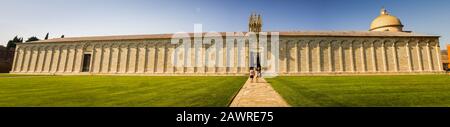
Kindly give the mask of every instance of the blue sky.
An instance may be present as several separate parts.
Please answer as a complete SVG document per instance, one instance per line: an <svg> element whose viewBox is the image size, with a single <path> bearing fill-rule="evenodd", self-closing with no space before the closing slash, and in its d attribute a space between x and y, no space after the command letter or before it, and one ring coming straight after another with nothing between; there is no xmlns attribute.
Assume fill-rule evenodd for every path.
<svg viewBox="0 0 450 127"><path fill-rule="evenodd" d="M83 36L137 34L155 34L159 33L190 32L194 31L194 24L203 24L203 31L247 31L247 22L249 14L254 11L261 13L263 17L263 30L268 31L367 31L371 22L379 13L381 7L386 7L391 14L400 18L406 29L414 32L441 36L441 46L450 42L450 0L444 0L358 0L299 0L291 1L285 0L281 1L269 0L179 0L38 0L0 0L0 45L4 45L16 35L26 38L36 36L42 39L46 33L50 31L50 38L59 37L63 34L67 37Z"/></svg>

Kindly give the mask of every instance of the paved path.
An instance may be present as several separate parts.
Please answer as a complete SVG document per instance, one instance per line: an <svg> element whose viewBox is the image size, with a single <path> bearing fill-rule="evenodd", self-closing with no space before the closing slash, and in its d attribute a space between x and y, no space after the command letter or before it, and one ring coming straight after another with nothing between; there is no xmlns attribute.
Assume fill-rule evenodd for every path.
<svg viewBox="0 0 450 127"><path fill-rule="evenodd" d="M246 82L232 102L230 106L231 107L289 107L289 106L283 98L273 89L269 83L267 83L263 78L259 80L257 84L254 80L253 84L250 79Z"/></svg>

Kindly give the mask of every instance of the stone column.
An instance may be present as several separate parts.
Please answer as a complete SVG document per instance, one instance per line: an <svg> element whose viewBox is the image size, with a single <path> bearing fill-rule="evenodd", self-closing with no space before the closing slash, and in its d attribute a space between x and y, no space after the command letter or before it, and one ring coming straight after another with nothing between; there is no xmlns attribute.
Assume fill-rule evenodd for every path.
<svg viewBox="0 0 450 127"><path fill-rule="evenodd" d="M43 55L44 55L42 63L42 66L40 71L41 73L44 72L45 69L47 65L48 57L47 58L48 54L47 56L48 52L47 49L48 51L48 47L46 46L43 47L44 52Z"/></svg>
<svg viewBox="0 0 450 127"><path fill-rule="evenodd" d="M268 62L270 66L268 72L272 74L275 74L279 72L279 47L280 48L278 44L279 44L279 40L275 37L271 35L269 42L270 46L269 51L271 53L267 55L270 57L270 61ZM277 55L278 53L278 56L275 55Z"/></svg>
<svg viewBox="0 0 450 127"><path fill-rule="evenodd" d="M21 46L20 52L19 56L20 56L18 59L17 72L22 72L23 68L23 64L24 62L23 61L25 56L26 48L25 46Z"/></svg>
<svg viewBox="0 0 450 127"><path fill-rule="evenodd" d="M61 72L66 72L67 68L67 64L69 61L70 47L70 45L67 45L65 49L63 49L64 51L63 50L64 54L63 59L64 62L62 63L62 67L60 71Z"/></svg>
<svg viewBox="0 0 450 127"><path fill-rule="evenodd" d="M339 47L339 55L340 61L339 59L341 72L344 72L344 64L343 66L344 61L343 58L344 60L343 54L344 50L343 52L343 47L344 41L340 41L339 43L338 41Z"/></svg>
<svg viewBox="0 0 450 127"><path fill-rule="evenodd" d="M41 67L39 72L43 72L46 65L47 57L47 48L45 45L43 48L43 53L44 51L43 56L42 65L41 66L43 67Z"/></svg>
<svg viewBox="0 0 450 127"><path fill-rule="evenodd" d="M73 58L73 54L74 52L72 50L73 45L69 45L67 48L66 61L65 66L64 64L65 68L64 66L64 72L71 72L72 68Z"/></svg>
<svg viewBox="0 0 450 127"><path fill-rule="evenodd" d="M122 55L122 44L118 43L117 48L118 48L117 52L119 52L117 54L116 69L115 73L117 73L121 72L121 67L120 63L121 65Z"/></svg>
<svg viewBox="0 0 450 127"><path fill-rule="evenodd" d="M57 68L58 68L59 60L59 50L60 46L58 45L57 45L53 47L52 50L52 61L50 62L51 66L49 68L49 72L52 73L56 72Z"/></svg>
<svg viewBox="0 0 450 127"><path fill-rule="evenodd" d="M60 54L59 59L58 69L57 72L64 72L64 69L66 62L67 50L66 50L68 46L64 45L65 46L61 46L59 54Z"/></svg>
<svg viewBox="0 0 450 127"><path fill-rule="evenodd" d="M428 59L429 71L432 71L433 70L432 65L431 56L429 44L430 42L429 41L425 43L428 44L426 46L426 50Z"/></svg>
<svg viewBox="0 0 450 127"><path fill-rule="evenodd" d="M34 66L32 71L35 72L37 71L37 68L39 64L40 54L40 48L42 47L38 46L37 45L35 52L36 50L36 55L34 65L31 66Z"/></svg>
<svg viewBox="0 0 450 127"><path fill-rule="evenodd" d="M22 46L23 48L20 49L20 57L18 59L17 72L22 72L23 70L24 59L26 51L26 47Z"/></svg>
<svg viewBox="0 0 450 127"><path fill-rule="evenodd" d="M145 56L144 61L144 68L143 73L147 73L148 69L148 65L149 59L148 60L149 54L148 56L149 50L148 51L149 46L148 48L148 42L143 41L145 42L143 43L144 49L144 58Z"/></svg>
<svg viewBox="0 0 450 127"><path fill-rule="evenodd" d="M372 56L371 60L372 59L373 72L377 72L378 70L377 66L377 62L375 58L375 43L374 45L375 41L372 41L371 44L371 53L372 51L371 58Z"/></svg>
<svg viewBox="0 0 450 127"><path fill-rule="evenodd" d="M436 42L435 49L437 55L436 58L437 56L438 67L437 71L442 71L443 69L442 64L440 59L441 59L440 49L439 44L439 42Z"/></svg>
<svg viewBox="0 0 450 127"><path fill-rule="evenodd" d="M237 40L234 40L233 43L234 45L232 50L234 53L234 55L230 57L233 57L233 62L232 60L233 64L233 68L232 71L233 69L232 73L237 73L235 74L239 73L238 68L239 64L238 66L238 58L239 60L238 55L238 51L239 53L237 45ZM199 56L197 59L201 59ZM194 50L192 51L197 51L195 50ZM199 53L201 53L200 51Z"/></svg>
<svg viewBox="0 0 450 127"><path fill-rule="evenodd" d="M136 51L135 56L135 61L134 65L135 63L134 73L141 73L143 72L139 70L143 70L143 64L144 66L143 62L142 62L145 56L145 55L140 54L143 52L144 52L142 47L142 43L137 43L136 46L135 53Z"/></svg>
<svg viewBox="0 0 450 127"><path fill-rule="evenodd" d="M150 43L151 42L144 41L144 58L145 56L144 60L145 64L144 62L144 73L151 73L148 71L151 71L151 67L150 69L151 65L150 62L151 58L149 57L152 57L148 54L153 50L149 49L151 48ZM153 57L155 56L154 54Z"/></svg>
<svg viewBox="0 0 450 127"><path fill-rule="evenodd" d="M289 43L291 43L291 40L287 40L283 42L283 46L284 50L283 49L284 53L283 51L284 59L284 65L283 65L285 69L284 68L284 73L288 73L290 68L289 67L289 56L290 58L289 54L289 50L288 46L289 48Z"/></svg>
<svg viewBox="0 0 450 127"><path fill-rule="evenodd" d="M45 49L45 45L41 45L39 48L38 52L38 56L39 56L36 62L36 65L35 72L41 72L42 69L45 61L44 60L45 55L46 55L44 51Z"/></svg>
<svg viewBox="0 0 450 127"><path fill-rule="evenodd" d="M317 67L317 72L321 72L322 71L322 67L321 54L321 45L322 41L318 41L317 44L317 59L318 57L317 61L318 69Z"/></svg>
<svg viewBox="0 0 450 127"><path fill-rule="evenodd" d="M164 72L168 73L172 73L174 72L174 68L172 55L174 48L173 50L174 46L169 42L163 42L165 43L164 48L165 46L165 50L164 54L166 55L164 55L166 60L165 61L165 67L166 69L165 68L166 71Z"/></svg>
<svg viewBox="0 0 450 127"><path fill-rule="evenodd" d="M151 69L151 73L155 73L157 72L158 54L158 43L156 42L151 43L153 44L149 44L151 45L150 50L150 58L154 58L152 59L150 59L149 65Z"/></svg>
<svg viewBox="0 0 450 127"><path fill-rule="evenodd" d="M207 65L208 63L206 61L208 55L206 51L206 44L202 44L204 43L200 44L202 45L199 50L201 51L199 53L200 63L197 63L201 65L198 69L198 72L202 73L206 73L207 69ZM242 49L241 54L244 54L241 62L242 62L244 66L239 67L240 71L243 73L245 73L245 63L246 65L245 58L245 41L243 45L242 43L241 51Z"/></svg>
<svg viewBox="0 0 450 127"><path fill-rule="evenodd" d="M299 55L298 51L299 53L298 49L299 51L298 46L298 41L294 40L293 42L292 40L293 50L289 53L293 53L291 55L294 60L293 63L293 68L294 66L293 71L293 72L298 73L299 71L299 61L298 57L299 59Z"/></svg>
<svg viewBox="0 0 450 127"><path fill-rule="evenodd" d="M80 49L79 50L77 46L77 51L80 50L82 51L78 53L80 54L78 55L77 56L77 57L79 61L75 61L77 62L76 66L77 64L77 68L75 69L78 69L74 71L78 73L81 72L82 72L83 62L85 49L84 46L85 44L79 46Z"/></svg>
<svg viewBox="0 0 450 127"><path fill-rule="evenodd" d="M221 51L219 55L223 58L219 60L219 67L218 65L219 71L217 72L225 74L229 72L229 69L227 65L227 54L229 54L229 52L227 52L227 46L226 39L221 39L222 41L222 47L220 47ZM190 51L191 45L189 45L189 49L188 47L187 51L183 51L185 52L185 57L183 58L187 61L191 61L190 57L187 56L191 56ZM185 65L184 63L184 69L183 67L184 72L187 72L189 68L186 63ZM189 43L191 43L190 41Z"/></svg>
<svg viewBox="0 0 450 127"><path fill-rule="evenodd" d="M140 47L138 47L142 45L141 44L137 44L135 45L134 54L136 56L132 56L134 57L134 68L131 69L133 69L133 73L137 73L138 72L139 64L141 60L140 59L140 52L143 52L141 51L140 51Z"/></svg>
<svg viewBox="0 0 450 127"><path fill-rule="evenodd" d="M55 48L57 47L53 46L51 47L50 48L51 52L50 53L50 59L47 72L51 73L53 67L54 59L55 55L54 57L55 52Z"/></svg>
<svg viewBox="0 0 450 127"><path fill-rule="evenodd" d="M25 50L24 51L24 56L22 62L22 67L21 72L27 72L27 70L29 58L31 47L27 46Z"/></svg>
<svg viewBox="0 0 450 127"><path fill-rule="evenodd" d="M23 72L24 70L24 65L25 61L24 63L27 52L27 48L29 47L24 47L22 53L21 61L20 66L20 72Z"/></svg>
<svg viewBox="0 0 450 127"><path fill-rule="evenodd" d="M24 51L23 52L24 48L23 49L21 45L20 47L18 46L17 46L15 51L14 62L14 68L15 66L14 72L20 72L21 70L22 62Z"/></svg>
<svg viewBox="0 0 450 127"><path fill-rule="evenodd" d="M399 71L398 66L398 62L397 53L396 49L397 51L396 44L397 42L394 41L392 45L393 51L392 50L393 54L394 62L395 71L398 72Z"/></svg>
<svg viewBox="0 0 450 127"><path fill-rule="evenodd" d="M423 71L424 70L423 65L422 55L420 54L422 54L420 50L420 41L417 41L416 48L417 55L419 64L419 71Z"/></svg>
<svg viewBox="0 0 450 127"><path fill-rule="evenodd" d="M42 59L40 57L40 50L39 50L41 46L42 45L36 45L38 44L34 45L34 47L31 51L31 54L29 60L30 58L29 68L27 72L34 73L36 73L38 71L37 67L38 67L40 60L38 59Z"/></svg>
<svg viewBox="0 0 450 127"><path fill-rule="evenodd" d="M113 53L114 51L113 46L114 46L112 42L111 45L110 43L108 50L109 48L108 57L108 64L107 68L106 73L110 73L111 71L112 66L111 63L112 65Z"/></svg>
<svg viewBox="0 0 450 127"><path fill-rule="evenodd" d="M248 73L249 68L250 66L249 67L250 63L249 65L250 59L250 55L249 51L250 49L249 48L250 44L249 40L247 41L245 41L245 55L243 56L247 56L244 58L246 58L245 61L245 67L244 72L247 73Z"/></svg>
<svg viewBox="0 0 450 127"><path fill-rule="evenodd" d="M38 48L37 52L38 54L37 53L37 58L34 72L36 73L41 71L39 70L41 70L43 66L42 67L43 63L43 58L45 55L44 53L43 55L43 50L44 46L42 45L41 44Z"/></svg>
<svg viewBox="0 0 450 127"><path fill-rule="evenodd" d="M31 48L30 54L29 58L30 56L28 63L28 67L27 72L33 72L36 58L36 48L38 47L34 46L32 47L34 48Z"/></svg>
<svg viewBox="0 0 450 127"><path fill-rule="evenodd" d="M21 72L22 70L23 63L24 51L26 49L21 46L20 48L16 48L17 55L15 56L16 60L16 67L15 71L17 72Z"/></svg>
<svg viewBox="0 0 450 127"><path fill-rule="evenodd" d="M148 44L148 52L149 50L148 57L148 65L147 72L154 73L156 72L156 68L157 56L156 51L158 50L157 47L156 43L152 43L154 42Z"/></svg>
<svg viewBox="0 0 450 127"><path fill-rule="evenodd" d="M75 57L76 57L74 61L74 68L73 68L74 70L73 71L77 73L81 72L82 65L84 52L84 47L83 49L84 45L83 47L84 44L80 45L75 46L76 53Z"/></svg>
<svg viewBox="0 0 450 127"><path fill-rule="evenodd" d="M41 63L42 59L42 55L41 51L42 45L39 45L37 48L37 53L36 62L34 66L35 66L33 72L35 72L35 73L39 71L41 66L43 65Z"/></svg>
<svg viewBox="0 0 450 127"><path fill-rule="evenodd" d="M137 46L139 44L133 43L129 45L128 49L128 53L127 57L128 55L127 61L128 61L127 65L128 64L126 73L135 73L136 69L136 65L137 59L136 59L138 55L137 54L137 49L138 51Z"/></svg>
<svg viewBox="0 0 450 127"><path fill-rule="evenodd" d="M91 59L90 63L90 67L89 71L90 73L93 72L94 68L94 66L96 58L95 55L96 57L95 53L96 55L96 44L93 44L92 49Z"/></svg>
<svg viewBox="0 0 450 127"><path fill-rule="evenodd" d="M36 56L37 58L36 53L37 55L36 50L37 46L33 46L30 50L30 54L28 60L27 72L33 72L35 66L36 60Z"/></svg>
<svg viewBox="0 0 450 127"><path fill-rule="evenodd" d="M164 45L165 46L164 42L157 42L157 48L156 52L157 56L157 61L155 67L156 65L156 72L159 73L164 73L165 69L164 67L165 67L165 61L164 57L165 59L164 55L165 51Z"/></svg>
<svg viewBox="0 0 450 127"><path fill-rule="evenodd" d="M385 45L385 41L383 41L382 44L382 52L383 60L384 72L387 72L387 61L386 52Z"/></svg>
<svg viewBox="0 0 450 127"><path fill-rule="evenodd" d="M124 45L125 44L117 43L117 53L118 51L117 55L116 68L116 72L114 73L120 73L122 72L121 68L125 65L120 65L123 63L123 59L122 57L123 53L123 49L122 48Z"/></svg>
<svg viewBox="0 0 450 127"><path fill-rule="evenodd" d="M195 47L194 40L192 40L189 42L190 44L188 55L190 55L189 59L187 60L191 63L187 65L186 69L186 73L190 73L191 74L195 73L195 54L196 56L195 51ZM229 56L232 57L234 56ZM234 51L233 49L232 51ZM231 68L230 69L231 71Z"/></svg>
<svg viewBox="0 0 450 127"><path fill-rule="evenodd" d="M364 53L365 55L364 43L367 41L361 41L361 48L360 46L361 50L360 54L361 60L360 58L361 62L362 72L366 72L367 70L366 63L365 58L366 60Z"/></svg>
<svg viewBox="0 0 450 127"><path fill-rule="evenodd" d="M297 40L296 43L297 52L295 53L297 54L296 57L297 55L296 61L297 65L296 63L297 69L297 73L301 73L303 68L302 67L302 59L303 61L302 56L302 45L301 40Z"/></svg>
<svg viewBox="0 0 450 127"><path fill-rule="evenodd" d="M295 51L293 52L294 56L293 54L294 57L293 58L294 60L293 65L295 69L292 71L295 73L300 73L301 69L299 68L301 68L300 63L300 52L301 48L299 48L300 43L299 40L293 40L293 46Z"/></svg>
<svg viewBox="0 0 450 127"><path fill-rule="evenodd" d="M57 61L56 66L54 73L55 71L55 73L59 71L61 61L62 51L62 47L64 46L58 46L58 55L57 59L56 63Z"/></svg>
<svg viewBox="0 0 450 127"><path fill-rule="evenodd" d="M332 41L329 41L328 46L328 57L329 65L328 69L329 67L329 72L333 72L334 71L333 67L333 63L334 63L332 58L333 54L332 51L333 53L332 46Z"/></svg>
<svg viewBox="0 0 450 127"><path fill-rule="evenodd" d="M351 66L350 64L351 70L351 72L354 72L355 70L355 63L354 58L353 45L354 41L351 41L350 44L349 48L350 52L350 62Z"/></svg>
<svg viewBox="0 0 450 127"><path fill-rule="evenodd" d="M73 58L71 65L72 65L71 68L70 72L72 73L76 73L77 71L77 65L79 58L80 57L78 57L80 53L79 53L78 49L79 45L75 45L77 44L73 45L73 53L72 60Z"/></svg>
<svg viewBox="0 0 450 127"><path fill-rule="evenodd" d="M288 60L287 62L288 57L287 52L287 47L286 49L288 41L282 40L280 40L280 49L279 47L280 53L279 51L280 55L279 53L281 59L280 60L280 73L287 73L287 72L288 68L287 70Z"/></svg>
<svg viewBox="0 0 450 127"><path fill-rule="evenodd" d="M112 50L111 49L112 45L113 47L112 42L108 42L108 43L103 45L102 48L101 58L102 56L101 61L101 65L99 66L101 66L99 70L100 73L109 73L111 68L110 67L112 55L111 54Z"/></svg>
<svg viewBox="0 0 450 127"><path fill-rule="evenodd" d="M31 67L31 63L33 62L31 62L33 58L34 47L31 47L29 51L30 52L28 56L28 58L26 58L27 60L26 72L29 72Z"/></svg>
<svg viewBox="0 0 450 127"><path fill-rule="evenodd" d="M103 64L104 66L103 60L104 54L103 56L104 52L104 46L106 45L102 44L100 47L100 55L99 68L97 73L101 73L103 69Z"/></svg>
<svg viewBox="0 0 450 127"><path fill-rule="evenodd" d="M293 73L297 72L298 68L297 64L298 65L297 61L298 63L297 54L297 49L296 42L292 40L290 40L287 44L287 55L288 53L287 57L288 71L289 73ZM292 58L293 60L290 59Z"/></svg>
<svg viewBox="0 0 450 127"><path fill-rule="evenodd" d="M65 58L64 67L63 68L63 72L66 72L67 71L69 59L70 49L71 46L67 46L66 51L66 52L65 56L66 54Z"/></svg>
<svg viewBox="0 0 450 127"><path fill-rule="evenodd" d="M46 60L45 64L46 62L46 64L44 68L44 72L50 73L52 69L54 61L54 52L55 52L54 50L55 46L50 46L45 50L48 50L46 55L48 60Z"/></svg>
<svg viewBox="0 0 450 127"><path fill-rule="evenodd" d="M11 72L16 72L17 68L16 70L16 66L17 62L16 64L18 57L19 48L16 48L19 46L16 46L15 50L14 55L13 63Z"/></svg>
<svg viewBox="0 0 450 127"><path fill-rule="evenodd" d="M307 40L305 41L306 45L306 56L305 54L306 58L306 60L307 66L306 64L307 69L305 69L309 71L307 72L311 72L311 67L312 69L311 64L311 54L310 45L311 41L309 40Z"/></svg>
<svg viewBox="0 0 450 127"><path fill-rule="evenodd" d="M406 44L406 50L408 58L408 67L410 73L412 70L412 57L410 51L409 41L407 41Z"/></svg>
<svg viewBox="0 0 450 127"><path fill-rule="evenodd" d="M41 66L38 71L40 72L38 73L40 73L44 72L44 70L47 64L47 58L48 60L47 55L47 46L45 45L43 46L41 52L42 50L42 61L40 66Z"/></svg>
<svg viewBox="0 0 450 127"><path fill-rule="evenodd" d="M26 62L27 58L26 60L27 55L29 55L29 53L30 47L26 46L27 47L24 47L23 51L22 55L23 53L22 57L23 56L21 59L23 59L21 61L20 72L26 72L26 71L25 68L26 70L26 65L24 65L28 62Z"/></svg>
<svg viewBox="0 0 450 127"><path fill-rule="evenodd" d="M125 69L124 73L128 73L129 69L130 58L129 54L130 56L130 45L132 44L128 44L126 45L126 49L127 51L125 53L125 61L126 59L125 64Z"/></svg>

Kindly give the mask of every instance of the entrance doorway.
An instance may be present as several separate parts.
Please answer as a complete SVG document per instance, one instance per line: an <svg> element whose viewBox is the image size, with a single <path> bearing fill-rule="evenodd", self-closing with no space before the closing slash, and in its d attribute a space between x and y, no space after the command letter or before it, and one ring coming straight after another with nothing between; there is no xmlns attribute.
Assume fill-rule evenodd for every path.
<svg viewBox="0 0 450 127"><path fill-rule="evenodd" d="M90 64L91 58L91 54L84 54L83 56L82 71L83 72L89 72L90 70Z"/></svg>
<svg viewBox="0 0 450 127"><path fill-rule="evenodd" d="M249 61L250 68L261 68L261 65L260 56L258 52L250 52L250 56Z"/></svg>

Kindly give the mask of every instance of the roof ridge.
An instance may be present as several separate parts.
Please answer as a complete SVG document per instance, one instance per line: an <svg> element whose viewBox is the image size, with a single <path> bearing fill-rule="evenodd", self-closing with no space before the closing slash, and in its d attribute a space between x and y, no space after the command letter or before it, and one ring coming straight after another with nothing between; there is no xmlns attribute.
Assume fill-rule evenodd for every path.
<svg viewBox="0 0 450 127"><path fill-rule="evenodd" d="M265 31L268 32L279 32L279 36L333 36L340 37L344 36L346 37L357 36L378 37L382 36L391 37L406 37L410 36L421 37L440 37L436 35L430 35L415 33L402 32L372 31L295 31L297 32L289 31ZM126 35L113 35L97 36L75 37L56 38L45 40L36 41L31 43L50 42L69 42L90 41L94 41L117 40L133 40L156 39L170 39L174 33L164 33L162 34L148 34ZM228 32L217 32L224 36ZM194 32L187 32L193 37ZM209 32L202 32L203 35ZM242 33L247 33L246 31Z"/></svg>

